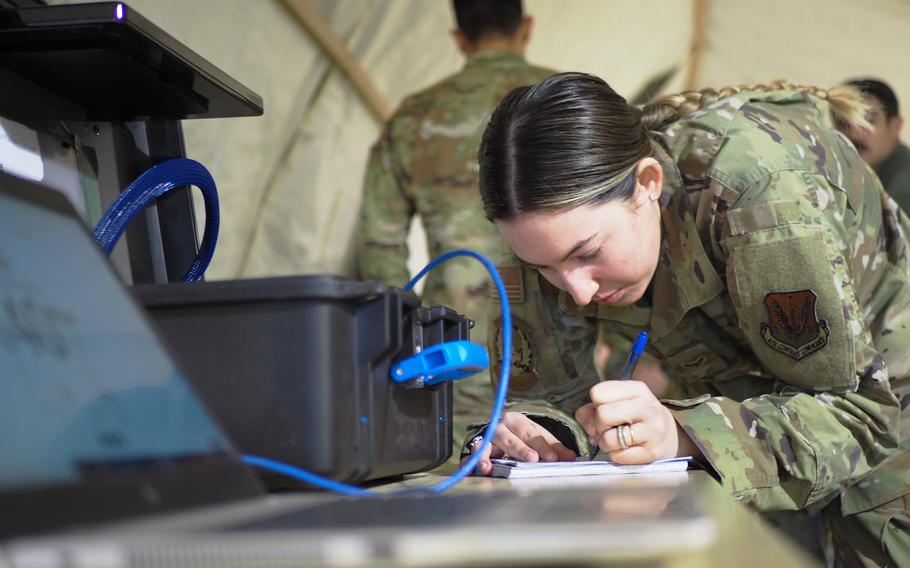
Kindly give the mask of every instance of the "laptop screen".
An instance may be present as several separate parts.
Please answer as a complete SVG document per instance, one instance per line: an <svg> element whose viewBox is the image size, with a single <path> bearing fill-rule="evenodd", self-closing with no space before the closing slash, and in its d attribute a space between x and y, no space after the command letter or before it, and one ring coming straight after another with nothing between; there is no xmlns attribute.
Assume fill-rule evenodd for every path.
<svg viewBox="0 0 910 568"><path fill-rule="evenodd" d="M112 483L122 488L131 479L146 486L139 492L149 494L148 484L158 475L174 477L175 472L209 467L220 458L237 464L229 442L216 427L91 238L82 223L56 194L0 173L0 394L0 505L4 494L66 486L85 489L87 483ZM148 504L153 509L167 501L154 487Z"/></svg>

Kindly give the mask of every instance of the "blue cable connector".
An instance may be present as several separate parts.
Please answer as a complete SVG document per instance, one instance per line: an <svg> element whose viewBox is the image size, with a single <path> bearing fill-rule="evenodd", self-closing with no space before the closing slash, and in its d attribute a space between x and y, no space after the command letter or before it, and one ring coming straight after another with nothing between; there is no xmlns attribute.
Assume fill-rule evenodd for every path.
<svg viewBox="0 0 910 568"><path fill-rule="evenodd" d="M395 363L390 370L390 378L396 383L406 383L413 382L416 387L430 386L447 381L453 381L468 377L480 372L489 367L489 357L485 348L479 344L464 340L459 340L434 345L425 349L413 356Z"/></svg>

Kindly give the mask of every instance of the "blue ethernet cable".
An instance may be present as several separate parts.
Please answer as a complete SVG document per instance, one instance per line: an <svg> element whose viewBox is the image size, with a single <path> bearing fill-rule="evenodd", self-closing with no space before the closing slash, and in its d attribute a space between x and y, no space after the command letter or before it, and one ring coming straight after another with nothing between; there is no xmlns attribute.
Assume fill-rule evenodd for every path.
<svg viewBox="0 0 910 568"><path fill-rule="evenodd" d="M491 444L501 417L507 395L511 362L512 328L510 310L504 284L493 263L480 253L465 249L457 249L443 254L429 263L405 285L404 290L410 290L430 271L446 261L459 256L468 256L480 261L487 270L496 287L501 309L502 336L503 344L499 381L491 415L479 448L451 477L429 488L407 489L392 492L380 493L352 485L341 483L298 468L294 466L254 455L243 455L242 460L249 465L268 471L285 475L305 483L347 495L362 496L391 495L419 491L442 492L457 484L474 470L486 448Z"/></svg>
<svg viewBox="0 0 910 568"><path fill-rule="evenodd" d="M195 259L183 277L184 281L191 282L201 280L213 256L217 240L220 216L216 185L211 175L203 165L193 160L184 158L176 158L161 163L152 167L136 179L123 191L102 216L93 232L96 242L109 255L131 221L150 204L163 195L176 187L187 185L197 186L202 192L204 199L206 220L202 243Z"/></svg>

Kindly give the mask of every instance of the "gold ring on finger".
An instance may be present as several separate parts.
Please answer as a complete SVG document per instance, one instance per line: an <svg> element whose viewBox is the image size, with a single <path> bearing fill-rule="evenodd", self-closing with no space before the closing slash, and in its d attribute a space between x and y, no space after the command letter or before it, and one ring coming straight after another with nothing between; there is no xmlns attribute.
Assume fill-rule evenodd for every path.
<svg viewBox="0 0 910 568"><path fill-rule="evenodd" d="M624 424L618 427L617 430L618 437L620 448L623 450L627 449L629 446L626 436L625 428L628 426Z"/></svg>
<svg viewBox="0 0 910 568"><path fill-rule="evenodd" d="M627 437L630 446L635 446L636 444L634 437L633 427L630 423L630 425L627 425L628 430L627 431L628 436Z"/></svg>

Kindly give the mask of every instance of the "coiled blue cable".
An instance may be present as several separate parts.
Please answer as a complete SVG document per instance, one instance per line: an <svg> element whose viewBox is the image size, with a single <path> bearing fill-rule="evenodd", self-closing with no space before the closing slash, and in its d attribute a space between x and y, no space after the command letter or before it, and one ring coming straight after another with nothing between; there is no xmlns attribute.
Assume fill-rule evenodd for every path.
<svg viewBox="0 0 910 568"><path fill-rule="evenodd" d="M206 220L202 243L195 259L183 277L184 281L190 282L200 280L204 274L213 256L217 240L220 218L216 184L207 169L198 162L190 159L179 158L166 161L151 168L141 175L126 188L102 216L93 232L95 239L105 252L110 253L130 222L150 204L173 188L188 185L198 186L204 198Z"/></svg>
<svg viewBox="0 0 910 568"><path fill-rule="evenodd" d="M511 362L512 329L510 309L504 285L494 265L488 258L474 251L463 249L458 249L443 254L432 261L407 283L403 289L411 290L427 273L441 264L457 256L466 256L474 258L484 265L496 287L501 308L502 340L503 344L501 365L497 391L489 422L485 430L480 448L449 478L429 488L423 489L407 489L395 492L379 493L359 487L338 482L306 471L288 464L253 455L242 455L243 461L249 465L265 470L286 475L309 484L345 494L357 496L382 495L419 491L442 492L458 483L473 471L487 447L491 444L501 417L507 395Z"/></svg>

